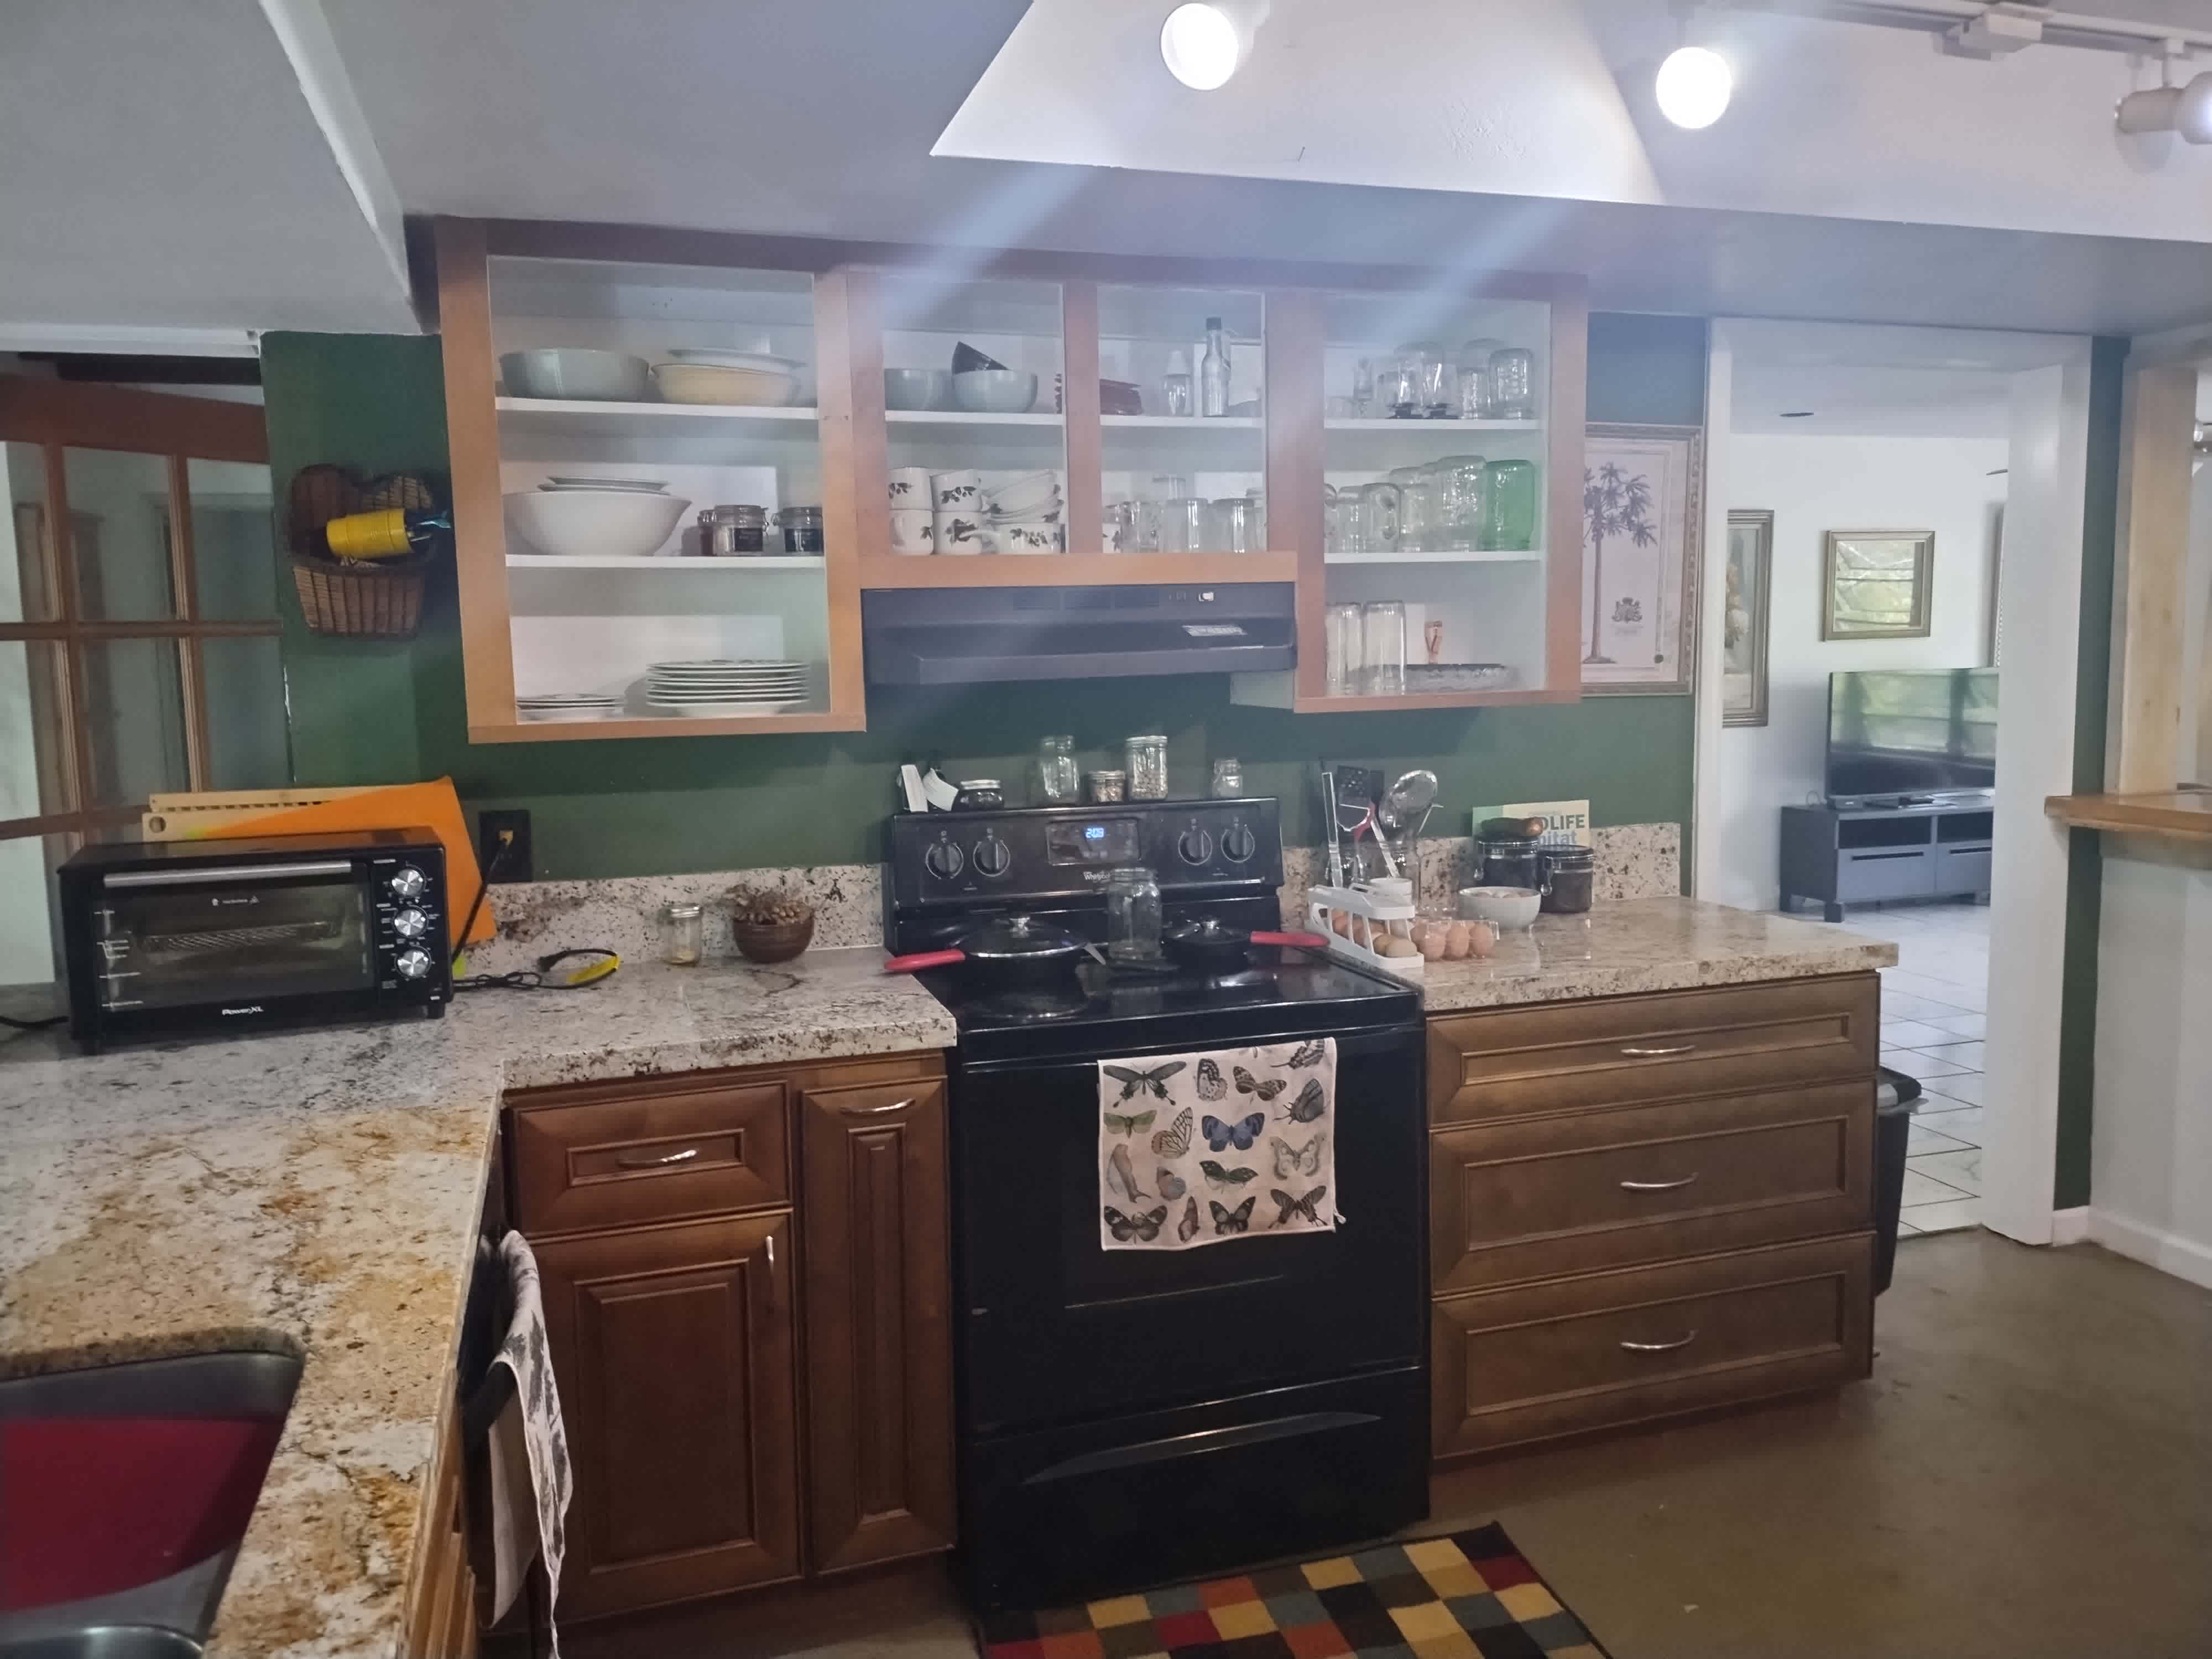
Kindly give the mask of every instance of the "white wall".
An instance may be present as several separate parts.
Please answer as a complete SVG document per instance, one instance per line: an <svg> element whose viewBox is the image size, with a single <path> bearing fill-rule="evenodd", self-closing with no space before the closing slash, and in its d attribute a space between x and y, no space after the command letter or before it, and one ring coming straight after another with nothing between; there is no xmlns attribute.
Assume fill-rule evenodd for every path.
<svg viewBox="0 0 2212 1659"><path fill-rule="evenodd" d="M1701 823L1700 836L1713 837L1713 880L1702 896L1747 908L1770 909L1778 902L1779 809L1822 792L1829 673L1846 670L1970 667L1986 665L1996 526L2007 479L1986 475L2008 465L2004 438L1770 436L1737 431L1730 437L1723 507L1771 510L1775 515L1769 652L1769 725L1720 730L1711 754L1712 811ZM1836 529L1932 529L1936 536L1930 637L1911 640L1826 642L1820 639L1822 535Z"/></svg>

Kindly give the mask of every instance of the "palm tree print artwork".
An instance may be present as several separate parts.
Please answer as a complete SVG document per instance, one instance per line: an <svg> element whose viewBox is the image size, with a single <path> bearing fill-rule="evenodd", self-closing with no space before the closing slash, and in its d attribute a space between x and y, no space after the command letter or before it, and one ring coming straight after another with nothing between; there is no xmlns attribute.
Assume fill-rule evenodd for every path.
<svg viewBox="0 0 2212 1659"><path fill-rule="evenodd" d="M1605 555L1607 541L1626 539L1630 546L1645 550L1657 544L1658 533L1651 521L1653 495L1649 475L1632 471L1610 460L1586 471L1583 501L1585 531L1593 555L1589 636L1585 664L1611 664L1613 659L1603 651L1602 635ZM1642 621L1642 606L1634 596L1622 595L1613 606L1613 621L1619 625Z"/></svg>

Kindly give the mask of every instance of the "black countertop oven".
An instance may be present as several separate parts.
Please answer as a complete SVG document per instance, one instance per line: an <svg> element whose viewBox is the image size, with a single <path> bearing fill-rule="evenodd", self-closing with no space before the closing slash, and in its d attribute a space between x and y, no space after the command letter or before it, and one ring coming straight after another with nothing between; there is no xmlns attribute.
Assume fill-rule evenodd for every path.
<svg viewBox="0 0 2212 1659"><path fill-rule="evenodd" d="M349 1021L411 1013L441 1016L451 994L444 847L428 830L385 830L311 836L87 846L58 872L72 1036L87 1050L120 1042L307 1023Z"/></svg>

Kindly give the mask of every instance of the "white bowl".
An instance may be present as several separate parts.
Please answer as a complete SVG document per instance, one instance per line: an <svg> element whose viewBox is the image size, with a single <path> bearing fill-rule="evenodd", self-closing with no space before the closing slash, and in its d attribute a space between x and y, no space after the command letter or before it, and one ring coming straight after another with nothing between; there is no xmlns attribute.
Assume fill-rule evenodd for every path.
<svg viewBox="0 0 2212 1659"><path fill-rule="evenodd" d="M654 553L673 533L690 502L683 497L634 491L532 490L509 492L504 497L507 525L538 550L560 556L641 556Z"/></svg>
<svg viewBox="0 0 2212 1659"><path fill-rule="evenodd" d="M1063 504L1057 474L1045 473L1034 475L994 489L986 485L985 493L989 498L994 510L999 516L1011 518L1031 518L1058 509Z"/></svg>
<svg viewBox="0 0 2212 1659"><path fill-rule="evenodd" d="M1006 369L989 369L953 374L951 378L954 400L959 410L981 413L1019 413L1030 411L1036 399L1038 378L1035 374Z"/></svg>
<svg viewBox="0 0 2212 1659"><path fill-rule="evenodd" d="M795 376L804 367L803 362L771 354L709 348L671 348L669 356L680 364L714 366L752 369L772 374L788 374Z"/></svg>
<svg viewBox="0 0 2212 1659"><path fill-rule="evenodd" d="M1458 915L1462 919L1486 921L1501 928L1524 929L1533 926L1540 910L1541 896L1538 890L1498 886L1462 888L1458 893Z"/></svg>
<svg viewBox="0 0 2212 1659"><path fill-rule="evenodd" d="M952 402L952 376L948 370L933 369L886 368L884 372L885 405L889 410L924 410L946 408Z"/></svg>
<svg viewBox="0 0 2212 1659"><path fill-rule="evenodd" d="M647 398L649 367L644 358L614 351L577 348L545 348L504 353L498 361L507 394L516 397L581 400L641 401Z"/></svg>
<svg viewBox="0 0 2212 1659"><path fill-rule="evenodd" d="M759 406L782 406L790 403L799 384L797 376L787 372L702 363L665 362L654 366L652 374L664 400L676 404Z"/></svg>
<svg viewBox="0 0 2212 1659"><path fill-rule="evenodd" d="M1002 554L1055 554L1062 550L1059 523L1041 519L1013 520L998 520L988 527L996 550Z"/></svg>

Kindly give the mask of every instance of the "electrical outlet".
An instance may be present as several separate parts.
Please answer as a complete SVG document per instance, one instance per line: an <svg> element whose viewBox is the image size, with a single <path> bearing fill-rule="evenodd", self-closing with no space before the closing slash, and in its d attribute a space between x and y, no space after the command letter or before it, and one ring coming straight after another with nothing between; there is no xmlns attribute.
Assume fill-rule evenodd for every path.
<svg viewBox="0 0 2212 1659"><path fill-rule="evenodd" d="M477 821L477 854L479 867L495 884L531 881L533 876L530 812L523 809L485 809L479 812ZM501 835L512 831L512 838L502 851ZM493 874L493 860L499 859L496 872Z"/></svg>

